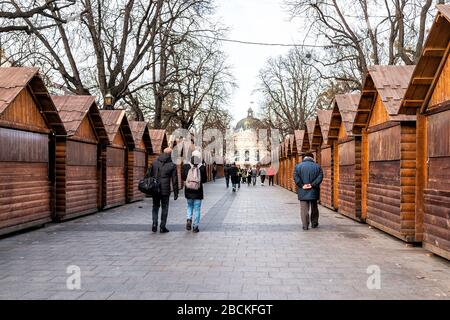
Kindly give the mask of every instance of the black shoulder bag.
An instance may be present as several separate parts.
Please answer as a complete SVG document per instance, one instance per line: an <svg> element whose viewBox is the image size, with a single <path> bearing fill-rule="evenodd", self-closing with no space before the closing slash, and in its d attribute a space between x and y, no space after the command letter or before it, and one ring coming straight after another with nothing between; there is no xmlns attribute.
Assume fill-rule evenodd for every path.
<svg viewBox="0 0 450 320"><path fill-rule="evenodd" d="M156 177L148 175L139 181L138 188L142 193L146 194L151 196L156 194L160 194L161 190L160 179L159 175L160 167L158 167L157 173Z"/></svg>

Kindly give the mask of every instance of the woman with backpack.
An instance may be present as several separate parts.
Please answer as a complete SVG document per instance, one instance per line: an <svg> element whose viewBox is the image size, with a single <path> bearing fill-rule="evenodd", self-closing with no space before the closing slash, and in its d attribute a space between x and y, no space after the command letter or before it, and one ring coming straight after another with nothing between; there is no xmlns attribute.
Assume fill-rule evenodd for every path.
<svg viewBox="0 0 450 320"><path fill-rule="evenodd" d="M205 165L202 162L202 156L200 151L196 150L192 152L192 156L190 162L183 165L182 176L183 181L185 181L185 196L187 200L187 217L186 230L190 231L192 229L194 233L199 232L199 228L201 208L202 201L204 197L203 188L203 183L207 183L207 173ZM194 221L192 221L193 215L194 217Z"/></svg>

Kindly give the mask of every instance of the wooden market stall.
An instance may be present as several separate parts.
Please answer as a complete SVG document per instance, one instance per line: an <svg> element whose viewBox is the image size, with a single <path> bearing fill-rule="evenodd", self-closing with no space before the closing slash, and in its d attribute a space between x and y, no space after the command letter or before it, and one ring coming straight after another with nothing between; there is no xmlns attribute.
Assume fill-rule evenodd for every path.
<svg viewBox="0 0 450 320"><path fill-rule="evenodd" d="M322 141L322 136L319 121L317 115L314 119L306 121L306 126L310 149L311 150L307 150L312 153L314 157L314 159L319 165L320 163L320 148Z"/></svg>
<svg viewBox="0 0 450 320"><path fill-rule="evenodd" d="M294 192L297 192L297 187L295 183L294 174L295 169L296 165L300 162L299 159L299 153L297 150L297 146L295 133L289 135L291 154L291 168L290 175L291 179L290 190Z"/></svg>
<svg viewBox="0 0 450 320"><path fill-rule="evenodd" d="M321 165L323 172L323 181L321 185L320 192L320 204L330 209L334 209L333 202L333 145L328 145L328 135L330 124L331 118L333 111L331 110L318 110L317 112L320 131L322 134L322 142L320 148L320 155Z"/></svg>
<svg viewBox="0 0 450 320"><path fill-rule="evenodd" d="M100 113L108 135L109 143L102 151L102 174L103 178L102 195L102 208L109 208L122 205L127 201L129 189L128 186L128 155L129 151L133 151L135 146L131 129L124 110L101 110Z"/></svg>
<svg viewBox="0 0 450 320"><path fill-rule="evenodd" d="M409 242L415 241L415 151L415 115L399 115L400 106L415 66L371 66L365 80L353 130L361 146L361 216L371 225L403 240Z"/></svg>
<svg viewBox="0 0 450 320"><path fill-rule="evenodd" d="M152 152L153 153L148 156L148 164L150 167L152 163L164 150L166 148L169 146L166 131L162 129L149 129L149 133L151 141L152 148Z"/></svg>
<svg viewBox="0 0 450 320"><path fill-rule="evenodd" d="M67 135L65 129L54 104L46 88L37 68L0 68L0 203L0 234L4 234L35 226L40 226L50 221L54 215L55 199L55 161L54 157L55 137Z"/></svg>
<svg viewBox="0 0 450 320"><path fill-rule="evenodd" d="M293 139L291 141L291 146L293 142L295 145L295 159L294 157L295 164L293 167L292 174L291 172L294 186L294 190L293 191L297 192L297 187L295 184L294 175L295 169L295 165L301 163L302 159L302 153L308 151L309 149L309 140L307 135L306 130L302 129L303 130L295 130L293 135Z"/></svg>
<svg viewBox="0 0 450 320"><path fill-rule="evenodd" d="M133 135L135 146L134 150L128 152L128 197L127 202L133 202L143 200L145 196L138 188L139 180L143 178L146 175L148 167L148 158L153 152L149 131L147 123L143 121L129 121L130 128Z"/></svg>
<svg viewBox="0 0 450 320"><path fill-rule="evenodd" d="M285 169L286 167L285 174L285 182L284 187L289 190L291 190L291 186L293 179L292 157L291 147L290 143L290 139L289 135L285 138L284 142L285 158Z"/></svg>
<svg viewBox="0 0 450 320"><path fill-rule="evenodd" d="M361 198L360 191L361 187L360 176L360 144L355 139L352 132L353 124L358 106L360 94L345 94L343 95L336 95L334 100L328 135L328 144L333 144L333 206L342 214L358 221L362 221L361 212Z"/></svg>
<svg viewBox="0 0 450 320"><path fill-rule="evenodd" d="M67 131L67 136L56 137L56 207L55 220L60 221L78 216L97 212L101 207L102 172L101 167L101 151L108 142L108 137L94 97L90 96L53 96L52 98Z"/></svg>
<svg viewBox="0 0 450 320"><path fill-rule="evenodd" d="M423 241L423 247L445 258L450 260L450 84L449 80L450 70L450 58L449 54L450 38L450 5L437 5L438 12L425 43L422 54L414 71L409 86L405 95L400 113L408 115L417 114L417 126L416 137L417 141L416 164L416 186L415 201L416 205L415 226L415 235L416 241Z"/></svg>

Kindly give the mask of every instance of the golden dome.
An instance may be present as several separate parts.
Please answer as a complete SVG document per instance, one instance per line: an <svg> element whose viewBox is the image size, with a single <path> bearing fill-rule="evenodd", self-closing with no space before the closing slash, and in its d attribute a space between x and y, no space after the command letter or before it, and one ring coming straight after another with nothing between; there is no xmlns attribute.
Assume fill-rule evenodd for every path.
<svg viewBox="0 0 450 320"><path fill-rule="evenodd" d="M235 128L236 132L241 130L243 131L251 129L260 129L264 127L264 124L258 119L253 116L253 111L250 107L248 110L248 116L238 122Z"/></svg>

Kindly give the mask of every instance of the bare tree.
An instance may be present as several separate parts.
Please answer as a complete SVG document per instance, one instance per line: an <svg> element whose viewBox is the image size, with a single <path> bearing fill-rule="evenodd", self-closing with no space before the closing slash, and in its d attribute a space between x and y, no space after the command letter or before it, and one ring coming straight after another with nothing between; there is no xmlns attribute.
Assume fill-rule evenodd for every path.
<svg viewBox="0 0 450 320"><path fill-rule="evenodd" d="M55 28L42 30L39 26L39 18L23 18L24 23L29 27L32 37L18 38L10 50L17 51L31 51L26 59L35 59L39 57L41 69L46 73L51 73L56 82L63 82L66 88L76 94L95 94L103 97L109 93L113 96L113 105L118 101L151 81L148 70L150 69L149 52L155 42L155 38L158 30L158 22L164 9L164 0L139 1L135 0L79 0L74 8L78 15L65 25L59 21L63 19L60 9L57 4L53 4L48 13L56 20ZM10 0L17 10L17 0ZM34 48L29 48L29 42L34 44Z"/></svg>
<svg viewBox="0 0 450 320"><path fill-rule="evenodd" d="M163 124L164 128L169 122L175 123L177 127L189 129L199 122L200 116L203 115L203 120L207 120L208 113L218 109L234 86L233 78L230 73L224 54L221 50L217 41L206 38L189 38L176 48L171 56L170 63L170 68L173 69L174 77L173 85L175 101L171 107L164 110Z"/></svg>
<svg viewBox="0 0 450 320"><path fill-rule="evenodd" d="M263 114L264 120L269 126L280 130L282 137L290 133L305 126L305 121L314 114L321 89L319 80L319 76L315 70L307 60L306 55L302 50L293 49L287 55L269 59L265 68L260 71L258 91L262 93L264 97Z"/></svg>
<svg viewBox="0 0 450 320"><path fill-rule="evenodd" d="M58 23L65 23L68 21L63 18L53 16L51 12L55 10L61 11L75 4L76 0L47 0L43 1L31 0L21 0L20 2L13 0L4 0L0 2L0 19L2 22L0 28L0 33L19 31L31 34L31 30L29 26L23 23L23 19L30 19L37 16L44 18L44 23L43 23L35 28L44 29L54 27Z"/></svg>
<svg viewBox="0 0 450 320"><path fill-rule="evenodd" d="M314 63L313 64L324 79L344 81L350 82L353 88L360 88L367 72L368 66L375 64L414 64L420 56L431 9L432 0L384 0L380 1L356 0L353 5L349 6L348 1L332 0L285 0L286 6L292 17L306 15L313 26L313 30L318 42L329 46L324 51L313 54Z"/></svg>

